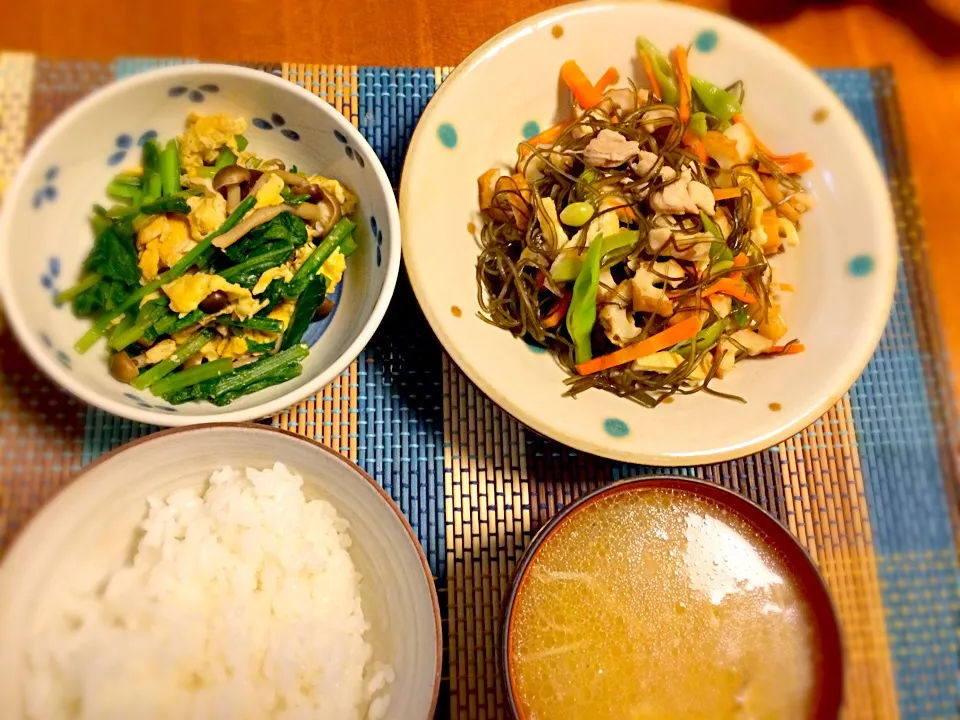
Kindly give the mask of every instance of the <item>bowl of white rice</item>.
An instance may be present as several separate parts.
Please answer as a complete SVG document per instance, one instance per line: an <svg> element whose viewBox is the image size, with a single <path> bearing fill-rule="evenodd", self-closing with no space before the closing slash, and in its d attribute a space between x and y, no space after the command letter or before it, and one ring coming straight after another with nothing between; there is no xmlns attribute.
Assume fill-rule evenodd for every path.
<svg viewBox="0 0 960 720"><path fill-rule="evenodd" d="M306 438L259 425L222 424L164 431L129 444L91 464L30 523L0 566L0 716L48 720L175 720L227 719L424 720L433 716L439 687L442 647L438 600L427 560L405 517L375 481L342 456Z"/></svg>

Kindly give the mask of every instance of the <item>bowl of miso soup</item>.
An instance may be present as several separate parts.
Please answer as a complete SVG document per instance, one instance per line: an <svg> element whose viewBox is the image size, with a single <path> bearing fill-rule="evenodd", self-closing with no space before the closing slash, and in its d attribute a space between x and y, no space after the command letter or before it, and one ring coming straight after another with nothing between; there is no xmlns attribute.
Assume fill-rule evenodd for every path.
<svg viewBox="0 0 960 720"><path fill-rule="evenodd" d="M764 510L732 491L701 481L671 477L631 479L601 488L570 505L541 529L519 563L505 607L501 664L509 702L517 720L816 720L837 718L842 703L843 663L838 622L828 591L812 560L792 535Z"/></svg>

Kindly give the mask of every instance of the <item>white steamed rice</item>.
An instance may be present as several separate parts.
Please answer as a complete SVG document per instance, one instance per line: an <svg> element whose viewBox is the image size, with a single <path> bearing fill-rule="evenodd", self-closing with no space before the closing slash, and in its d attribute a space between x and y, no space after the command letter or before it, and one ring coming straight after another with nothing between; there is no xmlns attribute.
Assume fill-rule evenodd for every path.
<svg viewBox="0 0 960 720"><path fill-rule="evenodd" d="M349 554L348 523L324 500L307 501L301 491L302 479L278 462L272 469L236 472L228 467L213 474L205 491L180 490L165 500L151 499L134 561L108 578L103 591L92 597L64 598L69 608L59 625L47 628L30 649L26 690L29 717L45 720L78 719L91 720L249 718L376 720L385 716L393 668L373 660L360 599L360 579Z"/></svg>

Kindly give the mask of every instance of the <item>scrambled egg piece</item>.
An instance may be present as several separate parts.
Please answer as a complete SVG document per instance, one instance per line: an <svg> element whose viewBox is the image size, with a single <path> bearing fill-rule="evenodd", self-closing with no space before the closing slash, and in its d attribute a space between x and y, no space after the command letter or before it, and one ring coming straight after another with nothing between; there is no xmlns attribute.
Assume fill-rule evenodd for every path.
<svg viewBox="0 0 960 720"><path fill-rule="evenodd" d="M226 147L237 153L236 135L245 132L246 122L241 118L233 118L224 113L202 116L192 112L188 118L187 128L179 138L180 164L190 175L190 171L201 166L205 163L213 163L217 158L221 148Z"/></svg>
<svg viewBox="0 0 960 720"><path fill-rule="evenodd" d="M283 204L284 200L280 193L284 186L283 180L277 174L269 173L266 181L256 193L256 203L255 208L274 206Z"/></svg>
<svg viewBox="0 0 960 720"><path fill-rule="evenodd" d="M349 215L356 209L358 202L357 197L341 183L334 179L327 178L317 175L311 175L306 178L310 183L319 185L327 194L334 198L341 204L343 215Z"/></svg>
<svg viewBox="0 0 960 720"><path fill-rule="evenodd" d="M242 337L227 337L223 338L216 338L207 343L200 351L200 355L206 360L211 361L221 358L239 358L247 353L247 341Z"/></svg>
<svg viewBox="0 0 960 720"><path fill-rule="evenodd" d="M265 291L271 282L275 279L280 278L287 282L291 280L294 274L293 270L288 263L280 266L271 268L265 271L260 277L252 290L252 295L257 295Z"/></svg>
<svg viewBox="0 0 960 720"><path fill-rule="evenodd" d="M284 329L288 326L294 310L295 308L295 301L284 301L271 310L267 318L280 320L282 322Z"/></svg>
<svg viewBox="0 0 960 720"><path fill-rule="evenodd" d="M186 200L191 209L188 217L191 233L194 239L198 241L217 229L223 224L227 217L226 206L226 200L218 193L199 197L191 197Z"/></svg>
<svg viewBox="0 0 960 720"><path fill-rule="evenodd" d="M137 246L140 251L139 266L146 280L156 279L161 267L171 267L197 244L191 238L187 221L181 218L164 215L157 215L137 233Z"/></svg>
<svg viewBox="0 0 960 720"><path fill-rule="evenodd" d="M164 291L170 300L170 309L182 315L194 311L211 292L221 290L227 294L233 304L233 311L240 319L249 318L265 306L253 298L250 291L238 285L230 283L217 275L196 273L183 276L163 286Z"/></svg>
<svg viewBox="0 0 960 720"><path fill-rule="evenodd" d="M346 267L346 259L338 247L323 264L320 269L318 274L323 275L327 280L326 292L331 294L342 278Z"/></svg>
<svg viewBox="0 0 960 720"><path fill-rule="evenodd" d="M177 343L174 339L165 339L147 350L145 354L146 361L150 364L155 364L171 356L176 351Z"/></svg>
<svg viewBox="0 0 960 720"><path fill-rule="evenodd" d="M277 278L281 278L285 281L290 281L295 273L315 248L311 242L299 247L292 259L283 265L266 270L260 277L252 291L252 295L257 295L265 291L271 281ZM326 293L331 293L341 281L346 268L346 257L337 248L323 264L318 272L327 279Z"/></svg>

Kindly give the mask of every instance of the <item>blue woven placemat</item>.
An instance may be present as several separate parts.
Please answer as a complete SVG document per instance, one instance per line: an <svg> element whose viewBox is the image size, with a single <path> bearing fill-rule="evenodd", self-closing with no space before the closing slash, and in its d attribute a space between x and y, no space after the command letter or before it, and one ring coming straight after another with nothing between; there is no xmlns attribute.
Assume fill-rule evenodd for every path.
<svg viewBox="0 0 960 720"><path fill-rule="evenodd" d="M831 587L843 625L848 668L847 717L958 718L960 596L956 538L957 429L935 316L892 78L888 71L838 70L821 73L861 122L889 177L899 225L902 258L894 311L875 357L847 397L806 431L775 447L732 463L672 470L727 485L766 507L797 535L814 556ZM559 508L600 483L651 469L588 457L533 434L497 409L447 360L422 317L404 279L376 339L330 389L271 420L274 425L324 440L354 459L384 485L410 519L428 555L447 613L449 697L441 700L441 713L467 718L501 717L505 711L495 663L498 606L518 556L536 528ZM445 75L446 69L364 68L285 63L256 66L303 85L337 106L366 136L397 184L407 142L425 105ZM3 488L14 500L9 537L79 463L153 429L77 406L61 437L46 439L41 431L3 460ZM32 136L69 102L104 81L179 60L121 60L109 67L33 59L26 136ZM0 394L13 402L0 406L0 443L11 423L39 422L25 410L29 400L8 382ZM9 377L11 367L39 383L5 335L0 342L0 371ZM15 466L48 468L40 493L32 472L12 478ZM62 469L50 479L48 452Z"/></svg>

